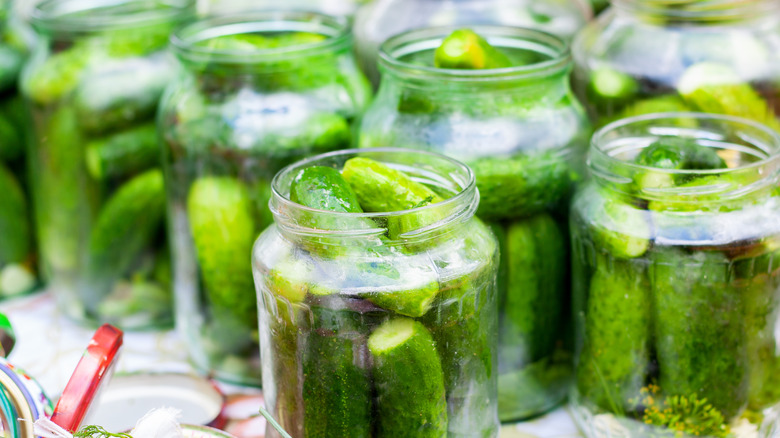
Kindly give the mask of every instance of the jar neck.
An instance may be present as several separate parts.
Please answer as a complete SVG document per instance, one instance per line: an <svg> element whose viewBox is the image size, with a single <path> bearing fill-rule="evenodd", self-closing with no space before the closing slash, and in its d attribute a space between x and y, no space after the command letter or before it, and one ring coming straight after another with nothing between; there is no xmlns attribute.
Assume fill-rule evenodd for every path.
<svg viewBox="0 0 780 438"><path fill-rule="evenodd" d="M588 164L591 175L597 184L619 196L633 199L634 203L659 201L670 210L692 211L698 209L713 210L732 209L738 205L754 203L776 193L780 184L780 135L767 127L744 119L699 113L664 113L628 118L608 125L594 134L588 156ZM637 165L634 157L663 137L675 137L696 143L696 147L711 148L727 164L729 168L701 170L681 170Z"/></svg>
<svg viewBox="0 0 780 438"><path fill-rule="evenodd" d="M346 20L315 13L290 11L292 12L257 12L246 14L205 19L184 27L175 32L171 39L173 50L182 63L192 71L203 76L272 75L311 71L321 65L336 62L336 57L349 52L352 42ZM253 43L250 38L262 38L291 33L299 33L309 35L306 39L279 47L272 44ZM234 37L233 43L224 39Z"/></svg>
<svg viewBox="0 0 780 438"><path fill-rule="evenodd" d="M169 35L176 27L190 19L194 14L194 0L147 0L143 1L135 0L47 0L37 6L32 13L31 21L36 31L47 39L53 41L73 41L81 39L91 39L97 45L103 43L112 44L101 37L120 39L135 45L142 45L154 48L167 45Z"/></svg>
<svg viewBox="0 0 780 438"><path fill-rule="evenodd" d="M279 172L272 182L273 195L269 205L280 233L291 241L315 241L321 245L366 247L404 245L411 242L422 243L456 233L467 223L473 219L479 202L474 175L466 165L441 155L404 149L384 148L373 148L365 150L344 150L316 156L291 165ZM354 157L369 158L404 172L415 180L435 188L437 192L448 193L452 196L438 203L403 211L376 213L338 213L306 207L290 200L290 187L301 170L311 166L326 166L341 169L346 161Z"/></svg>
<svg viewBox="0 0 780 438"><path fill-rule="evenodd" d="M401 34L388 40L381 46L379 65L383 74L380 92L384 88L397 89L408 88L425 89L426 94L446 96L467 95L477 92L540 94L558 93L565 94L568 90L568 75L571 69L571 60L567 44L558 38L546 33L529 29L494 26L471 26L470 28L483 37L492 45L508 53L520 65L506 68L473 70L437 68L433 66L433 53L456 27L444 27L416 30Z"/></svg>
<svg viewBox="0 0 780 438"><path fill-rule="evenodd" d="M776 0L677 0L673 1L665 0L613 0L612 4L619 15L635 18L647 23L663 25L699 25L704 26L748 23L770 19L776 19L780 10L780 3Z"/></svg>

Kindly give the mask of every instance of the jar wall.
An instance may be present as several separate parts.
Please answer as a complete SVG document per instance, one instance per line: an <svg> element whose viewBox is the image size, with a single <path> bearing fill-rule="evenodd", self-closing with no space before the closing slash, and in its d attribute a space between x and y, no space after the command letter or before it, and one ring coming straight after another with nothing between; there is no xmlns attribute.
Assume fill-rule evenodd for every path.
<svg viewBox="0 0 780 438"><path fill-rule="evenodd" d="M526 27L545 31L569 40L593 16L588 2L581 0L547 0L543 1L531 0L514 1L510 0L464 0L443 2L435 0L376 0L358 9L356 14L354 29L361 68L376 86L379 82L379 73L377 69L378 51L380 44L391 37L409 30L438 26L500 25Z"/></svg>
<svg viewBox="0 0 780 438"><path fill-rule="evenodd" d="M634 0L620 0L581 31L573 43L575 63L575 89L585 103L592 118L600 126L617 119L655 112L698 111L748 118L780 130L777 109L780 90L777 84L780 73L780 6L775 2L761 0L753 2L718 2L724 10L707 13L706 2L681 2L679 7L641 9L641 2Z"/></svg>
<svg viewBox="0 0 780 438"><path fill-rule="evenodd" d="M352 125L368 101L368 85L352 59L345 21L308 13L260 13L201 21L180 31L174 44L187 72L171 85L162 102L159 125L164 144L170 235L175 263L174 269L177 322L197 367L223 380L259 386L261 377L257 329L257 305L249 262L252 244L259 233L273 221L267 205L271 195L270 182L274 174L287 164L312 154L347 148L352 144ZM244 54L221 51L219 47L229 47L234 43ZM279 50L294 50L294 57L280 58ZM249 41L256 37L256 45L240 45L242 37ZM287 44L276 51L265 44Z"/></svg>
<svg viewBox="0 0 780 438"><path fill-rule="evenodd" d="M170 261L164 235L165 196L154 121L157 103L164 88L176 74L177 64L166 50L170 30L190 16L192 7L187 2L162 6L143 3L86 3L73 0L52 0L37 7L32 18L40 38L22 77L22 90L33 122L29 140L29 166L42 270L62 310L70 317L83 322L110 322L126 328L150 328L170 325L172 321L172 301L170 291Z"/></svg>
<svg viewBox="0 0 780 438"><path fill-rule="evenodd" d="M269 411L291 436L326 436L326 432L358 437L430 434L437 436L498 436L496 381L496 296L497 244L488 227L473 217L477 197L464 165L431 155L391 149L378 152L354 152L315 159L292 170L286 169L275 179L275 194L271 204L277 223L264 231L254 246L253 269L260 308L260 331L264 394ZM306 211L288 200L290 182L304 165L325 165L340 169L346 159L355 156L375 159L413 176L418 181L458 193L444 202L396 216L342 214L318 223L343 224L326 230L308 227L309 220L318 221L321 210ZM423 226L425 236L387 239L390 221L421 224L429 217L442 218L440 222ZM351 224L365 220L376 224L378 234L347 235ZM397 339L380 348L379 338L387 335ZM424 296L436 297L412 306L404 305ZM411 347L404 334L423 348ZM393 342L400 342L396 354L391 354ZM267 436L278 436L269 427Z"/></svg>
<svg viewBox="0 0 780 438"><path fill-rule="evenodd" d="M774 189L778 183L778 138L766 128L731 120L688 118L699 125L693 129L673 118L647 117L634 123L642 126L633 131L631 121L617 123L607 146L612 168L596 165L592 180L581 187L573 201L571 223L575 321L578 335L576 384L572 396L574 416L589 437L607 437L617 427L635 436L655 436L675 430L691 435L721 437L739 429L765 430L772 421L767 409L780 401L776 331L780 306L780 268L777 249L780 238L780 202ZM673 175L661 169L650 179L646 179L648 168L621 164L619 160L630 157L663 135L700 139L715 148L731 167L725 170ZM664 174L680 183L674 190L636 190L637 184ZM595 161L593 149L605 145L596 133L590 159Z"/></svg>
<svg viewBox="0 0 780 438"><path fill-rule="evenodd" d="M377 95L361 124L360 147L376 147L390 144L442 153L464 161L474 169L481 198L478 216L490 223L501 244L499 335L499 413L502 421L516 420L539 414L557 405L565 396L572 371L569 342L567 202L574 184L581 174L584 150L590 130L586 115L569 88L568 81L570 65L565 43L552 36L530 30L486 26L472 28L512 58L529 62L509 69L463 71L432 68L433 51L453 28L435 28L411 32L392 39L382 47L383 78Z"/></svg>

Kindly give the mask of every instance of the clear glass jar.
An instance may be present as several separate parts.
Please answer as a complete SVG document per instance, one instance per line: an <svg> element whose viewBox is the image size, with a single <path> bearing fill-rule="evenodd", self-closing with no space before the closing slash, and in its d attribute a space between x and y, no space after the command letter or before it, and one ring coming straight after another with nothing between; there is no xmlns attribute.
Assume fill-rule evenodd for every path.
<svg viewBox="0 0 780 438"><path fill-rule="evenodd" d="M346 21L313 13L289 12L245 14L204 20L182 28L172 37L173 47L186 72L169 87L161 103L159 125L164 144L166 179L168 192L171 247L173 251L177 323L197 367L227 381L259 385L261 377L257 329L257 306L249 262L252 244L259 233L273 221L267 206L271 195L270 182L277 170L307 155L351 147L353 123L367 104L371 92L351 53L351 39Z"/></svg>
<svg viewBox="0 0 780 438"><path fill-rule="evenodd" d="M435 26L454 26L495 25L528 27L545 31L569 40L593 15L587 0L375 0L360 8L356 14L354 29L360 65L375 85L379 83L379 73L377 66L379 46L388 38L409 30Z"/></svg>
<svg viewBox="0 0 780 438"><path fill-rule="evenodd" d="M408 32L388 40L380 50L382 81L375 100L366 113L361 125L360 147L379 147L390 144L442 153L466 162L475 171L482 200L477 215L491 222L502 246L499 346L499 413L502 421L516 420L543 412L558 404L568 392L571 358L563 344L566 337L569 289L565 281L568 270L566 225L569 193L580 172L590 130L586 115L569 88L570 57L565 43L556 37L529 29L476 26L474 30L513 59L524 60L526 64L511 68L476 70L439 69L433 67L433 52L453 28L435 28Z"/></svg>
<svg viewBox="0 0 780 438"><path fill-rule="evenodd" d="M172 296L170 292L170 259L164 237L165 197L154 118L161 92L177 71L177 64L166 48L171 30L192 15L193 9L189 0L162 3L152 0L49 0L37 6L31 18L40 38L23 73L21 87L33 121L29 142L29 165L41 266L62 311L76 321L109 322L130 329L163 327L172 324Z"/></svg>
<svg viewBox="0 0 780 438"><path fill-rule="evenodd" d="M261 234L253 249L253 270L260 308L260 336L265 406L279 424L293 437L348 436L352 437L403 436L496 437L498 432L496 388L496 296L497 244L489 228L473 216L479 201L472 171L463 164L436 154L396 149L380 149L369 151L343 151L317 156L285 168L274 178L271 204L275 223ZM315 165L340 169L352 157L370 158L402 171L448 199L428 206L386 213L337 213L305 207L290 200L290 186L301 170ZM267 436L278 436L274 427L267 428ZM403 233L394 232L399 224L405 227ZM379 192L376 197L395 195Z"/></svg>
<svg viewBox="0 0 780 438"><path fill-rule="evenodd" d="M575 321L578 335L577 385L572 396L575 416L589 437L626 436L774 436L776 402L780 402L780 358L777 329L780 307L780 137L772 130L745 119L694 113L665 113L626 119L605 127L594 136L589 154L590 180L581 186L573 200L571 222ZM694 142L697 153L716 154L728 168L700 170L670 170L661 160L658 167L635 164L646 148L654 148L659 139L672 144L679 141Z"/></svg>
<svg viewBox="0 0 780 438"><path fill-rule="evenodd" d="M281 11L279 10L318 12L334 16L351 17L360 5L367 2L369 0L286 0L282 3L269 0L199 0L198 9L206 13L232 14L244 11Z"/></svg>
<svg viewBox="0 0 780 438"><path fill-rule="evenodd" d="M614 0L611 7L585 28L575 39L572 49L575 61L575 90L585 103L590 115L601 126L617 119L657 112L697 111L749 118L780 130L777 112L780 98L780 3L775 0L682 0L673 2L660 0Z"/></svg>
<svg viewBox="0 0 780 438"><path fill-rule="evenodd" d="M17 81L24 61L32 44L30 31L19 19L10 1L0 1L0 193L5 194L0 207L0 278L0 299L18 295L32 290L37 284L37 273L29 197L24 162L24 142L23 137L27 120L24 116L23 104L17 90Z"/></svg>

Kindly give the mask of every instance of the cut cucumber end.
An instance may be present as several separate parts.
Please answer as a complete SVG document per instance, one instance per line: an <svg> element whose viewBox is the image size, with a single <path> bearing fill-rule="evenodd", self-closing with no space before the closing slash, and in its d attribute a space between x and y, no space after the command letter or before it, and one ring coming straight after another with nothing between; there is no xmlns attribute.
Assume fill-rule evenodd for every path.
<svg viewBox="0 0 780 438"><path fill-rule="evenodd" d="M710 86L734 84L738 84L742 82L737 73L731 67L721 64L710 62L702 62L694 65L688 68L683 74L678 82L677 89L681 96L686 96L703 87Z"/></svg>
<svg viewBox="0 0 780 438"><path fill-rule="evenodd" d="M378 356L393 350L406 342L413 337L415 330L415 320L404 318L398 318L387 321L375 330L369 337L368 342L368 346L371 353Z"/></svg>
<svg viewBox="0 0 780 438"><path fill-rule="evenodd" d="M0 296L8 297L20 294L31 290L35 284L35 277L25 266L18 264L8 264L0 270Z"/></svg>

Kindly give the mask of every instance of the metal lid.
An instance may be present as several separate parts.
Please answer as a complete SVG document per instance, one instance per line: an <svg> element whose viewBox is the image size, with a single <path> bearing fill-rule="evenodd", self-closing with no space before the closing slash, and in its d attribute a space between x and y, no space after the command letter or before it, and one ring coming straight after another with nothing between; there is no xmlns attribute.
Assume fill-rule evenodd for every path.
<svg viewBox="0 0 780 438"><path fill-rule="evenodd" d="M199 376L176 373L128 373L130 374L115 375L104 389L100 402L90 416L88 423L100 425L110 432L121 432L131 430L138 420L153 409L167 407L178 409L181 413L180 422L196 425L207 425L219 427L224 424L222 413L225 398L211 381Z"/></svg>
<svg viewBox="0 0 780 438"><path fill-rule="evenodd" d="M123 334L121 330L108 324L103 324L95 333L67 384L51 418L53 422L71 432L77 431L105 382L109 380L113 372L123 340Z"/></svg>

